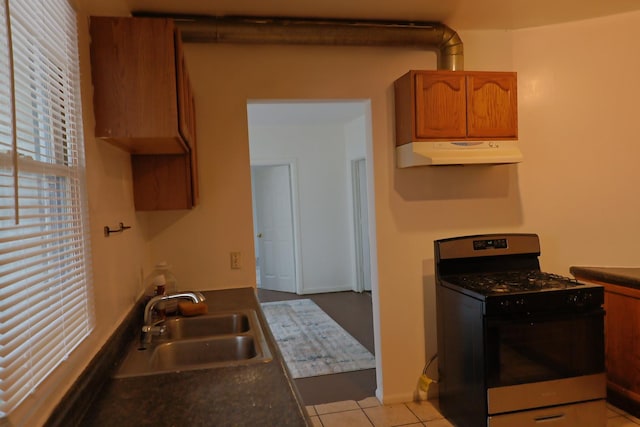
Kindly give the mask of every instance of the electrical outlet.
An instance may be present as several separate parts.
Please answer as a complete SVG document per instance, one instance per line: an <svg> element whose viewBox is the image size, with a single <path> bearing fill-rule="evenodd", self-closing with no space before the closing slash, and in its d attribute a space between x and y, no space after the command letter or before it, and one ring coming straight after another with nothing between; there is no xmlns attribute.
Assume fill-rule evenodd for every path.
<svg viewBox="0 0 640 427"><path fill-rule="evenodd" d="M230 252L230 265L231 269L240 269L241 267L241 253L239 252Z"/></svg>

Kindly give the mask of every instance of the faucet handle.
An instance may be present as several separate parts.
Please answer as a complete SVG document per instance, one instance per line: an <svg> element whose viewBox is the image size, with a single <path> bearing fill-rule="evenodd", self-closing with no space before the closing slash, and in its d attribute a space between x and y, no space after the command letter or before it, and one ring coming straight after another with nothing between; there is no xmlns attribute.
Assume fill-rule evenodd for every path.
<svg viewBox="0 0 640 427"><path fill-rule="evenodd" d="M141 348L146 348L151 342L153 336L158 336L163 335L166 331L166 326L164 325L159 326L155 325L142 325L142 332L140 340L141 342Z"/></svg>
<svg viewBox="0 0 640 427"><path fill-rule="evenodd" d="M142 326L142 332L148 334L155 336L163 335L166 331L166 325L159 325L161 326L153 325L146 325Z"/></svg>

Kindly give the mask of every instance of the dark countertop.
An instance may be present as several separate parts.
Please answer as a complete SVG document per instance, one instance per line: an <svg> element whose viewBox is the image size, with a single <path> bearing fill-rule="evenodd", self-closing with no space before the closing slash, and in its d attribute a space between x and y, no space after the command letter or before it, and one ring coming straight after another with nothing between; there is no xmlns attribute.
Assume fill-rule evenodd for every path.
<svg viewBox="0 0 640 427"><path fill-rule="evenodd" d="M253 287L203 292L210 311L255 308L274 359L270 362L137 377L112 379L106 384L80 424L84 426L156 426L307 426L311 424L290 376L261 311Z"/></svg>
<svg viewBox="0 0 640 427"><path fill-rule="evenodd" d="M572 274L579 279L588 280L592 280L633 288L640 289L640 268L626 267L595 267L573 266L569 268L571 273Z"/></svg>

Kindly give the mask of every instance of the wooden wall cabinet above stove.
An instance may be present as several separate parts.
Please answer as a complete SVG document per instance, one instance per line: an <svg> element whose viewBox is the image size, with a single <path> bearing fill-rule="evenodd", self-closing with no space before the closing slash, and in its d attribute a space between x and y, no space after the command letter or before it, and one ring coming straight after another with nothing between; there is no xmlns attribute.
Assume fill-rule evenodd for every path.
<svg viewBox="0 0 640 427"><path fill-rule="evenodd" d="M432 71L417 71L412 70L395 81L396 145L401 145L416 141L451 140L487 140L492 139L513 140L517 139L517 76L515 72Z"/></svg>
<svg viewBox="0 0 640 427"><path fill-rule="evenodd" d="M180 35L172 20L156 18L90 17L92 79L94 88L95 135L131 153L135 208L141 210L190 209L198 203L195 108L193 94L185 62Z"/></svg>

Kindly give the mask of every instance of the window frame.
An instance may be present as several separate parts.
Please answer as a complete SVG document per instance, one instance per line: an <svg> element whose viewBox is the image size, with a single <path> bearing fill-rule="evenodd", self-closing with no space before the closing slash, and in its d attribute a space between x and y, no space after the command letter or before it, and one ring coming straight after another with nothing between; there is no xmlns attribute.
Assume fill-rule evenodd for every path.
<svg viewBox="0 0 640 427"><path fill-rule="evenodd" d="M0 94L9 93L10 103L0 104L0 252L0 426L29 397L38 391L38 386L49 377L90 334L95 327L90 246L88 205L86 187L76 12L67 0L0 0L0 18L6 22L5 33L0 36L0 64Z"/></svg>

